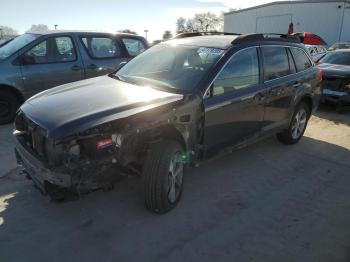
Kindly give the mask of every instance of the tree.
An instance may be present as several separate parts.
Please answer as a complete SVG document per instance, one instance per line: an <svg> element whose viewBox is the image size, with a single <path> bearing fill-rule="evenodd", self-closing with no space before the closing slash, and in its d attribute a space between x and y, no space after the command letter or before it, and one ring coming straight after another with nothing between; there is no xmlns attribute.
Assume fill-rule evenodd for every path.
<svg viewBox="0 0 350 262"><path fill-rule="evenodd" d="M167 40L173 37L172 33L170 32L172 31L168 31L168 30L164 32L163 36L163 40Z"/></svg>
<svg viewBox="0 0 350 262"><path fill-rule="evenodd" d="M0 25L0 39L1 39L8 36L14 36L18 35L18 31L10 27L6 26L4 26Z"/></svg>
<svg viewBox="0 0 350 262"><path fill-rule="evenodd" d="M176 25L177 33L192 32L206 32L222 30L223 26L223 21L224 19L223 14L219 15L219 16L213 13L209 12L205 13L199 13L194 15L194 17L186 20L185 18L181 17L177 20Z"/></svg>
<svg viewBox="0 0 350 262"><path fill-rule="evenodd" d="M181 17L177 19L176 26L176 34L178 34L186 32L186 19L182 17Z"/></svg>
<svg viewBox="0 0 350 262"><path fill-rule="evenodd" d="M137 33L136 32L129 29L124 29L122 30L121 30L116 31L122 33L135 34L136 36Z"/></svg>
<svg viewBox="0 0 350 262"><path fill-rule="evenodd" d="M36 24L38 25L33 24L27 32L44 32L49 31L49 27L47 25L41 24Z"/></svg>

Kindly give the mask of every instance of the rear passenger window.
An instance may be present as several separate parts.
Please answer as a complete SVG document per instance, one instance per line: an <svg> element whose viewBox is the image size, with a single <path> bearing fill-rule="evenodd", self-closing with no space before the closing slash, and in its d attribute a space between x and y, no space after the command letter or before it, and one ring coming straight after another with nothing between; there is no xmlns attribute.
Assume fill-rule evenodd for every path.
<svg viewBox="0 0 350 262"><path fill-rule="evenodd" d="M258 57L256 48L249 48L241 51L235 54L225 66L216 79L213 84L213 95L219 95L249 87L255 85L259 84L259 68Z"/></svg>
<svg viewBox="0 0 350 262"><path fill-rule="evenodd" d="M81 39L86 49L91 57L96 58L112 58L120 56L121 52L119 47L114 39L107 37L82 37Z"/></svg>
<svg viewBox="0 0 350 262"><path fill-rule="evenodd" d="M268 46L270 47L263 47L262 50L264 62L264 80L266 81L271 80L288 75L290 74L289 65L286 49L283 47Z"/></svg>
<svg viewBox="0 0 350 262"><path fill-rule="evenodd" d="M136 56L146 50L144 43L140 40L131 38L123 38L122 41L126 48L129 55L132 56Z"/></svg>
<svg viewBox="0 0 350 262"><path fill-rule="evenodd" d="M288 55L289 65L290 69L290 73L293 74L297 72L296 69L296 67L292 56L290 51L289 50L287 51Z"/></svg>
<svg viewBox="0 0 350 262"><path fill-rule="evenodd" d="M311 67L312 65L311 61L303 50L299 48L290 48L291 51L295 61L296 67L298 72L301 71L305 70Z"/></svg>

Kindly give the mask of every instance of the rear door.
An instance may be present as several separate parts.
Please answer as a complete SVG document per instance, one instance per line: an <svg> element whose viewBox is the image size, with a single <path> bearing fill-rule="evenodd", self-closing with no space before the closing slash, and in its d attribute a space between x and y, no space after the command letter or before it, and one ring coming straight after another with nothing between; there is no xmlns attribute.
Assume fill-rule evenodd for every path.
<svg viewBox="0 0 350 262"><path fill-rule="evenodd" d="M301 83L296 75L296 70L294 62L290 52L288 48L281 46L262 46L261 50L264 72L264 85L267 91L263 127L265 131L279 127L288 123L290 108L291 103L297 89Z"/></svg>
<svg viewBox="0 0 350 262"><path fill-rule="evenodd" d="M75 81L81 80L83 76L83 65L81 60L77 53L73 38L70 36L61 35L63 36L56 36L47 38L25 52L21 57L21 71L24 87L29 94L33 94L52 87Z"/></svg>
<svg viewBox="0 0 350 262"><path fill-rule="evenodd" d="M99 34L87 34L85 35L80 35L80 44L85 52L82 52L83 59L85 71L85 78L89 78L108 74L115 71L118 67L121 62L125 61L125 54L122 49L121 44L115 36L106 34L107 35Z"/></svg>
<svg viewBox="0 0 350 262"><path fill-rule="evenodd" d="M260 83L260 79L258 51L256 47L250 47L239 51L232 56L217 76L210 89L210 95L204 99L205 113L205 128L204 137L206 148L214 150L228 145L232 145L243 139L251 136L260 130L264 111L264 99L265 91L263 87Z"/></svg>

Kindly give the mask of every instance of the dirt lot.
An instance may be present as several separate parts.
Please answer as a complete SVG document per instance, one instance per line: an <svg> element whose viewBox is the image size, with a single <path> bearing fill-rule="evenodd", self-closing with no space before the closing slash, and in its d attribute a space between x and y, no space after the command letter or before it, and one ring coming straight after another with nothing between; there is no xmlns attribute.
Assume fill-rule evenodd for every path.
<svg viewBox="0 0 350 262"><path fill-rule="evenodd" d="M272 138L246 148L204 163L200 167L187 171L184 196L178 207L170 213L161 216L148 213L143 207L142 184L135 178L123 181L117 185L114 191L92 193L77 201L65 203L53 203L39 194L30 181L24 179L15 168L12 150L11 126L0 127L0 175L5 175L0 181L0 261L190 261L350 261L350 115L337 115L327 108L312 118L305 136L298 145L284 146Z"/></svg>

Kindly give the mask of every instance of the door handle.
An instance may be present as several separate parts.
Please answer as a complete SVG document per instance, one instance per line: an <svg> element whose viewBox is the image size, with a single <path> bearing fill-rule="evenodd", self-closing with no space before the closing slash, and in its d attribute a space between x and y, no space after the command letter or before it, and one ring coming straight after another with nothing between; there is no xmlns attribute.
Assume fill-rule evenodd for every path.
<svg viewBox="0 0 350 262"><path fill-rule="evenodd" d="M75 65L71 67L71 70L76 71L82 70L81 69L81 67L77 65Z"/></svg>
<svg viewBox="0 0 350 262"><path fill-rule="evenodd" d="M97 68L98 67L94 64L91 64L87 66L87 68L93 70Z"/></svg>

